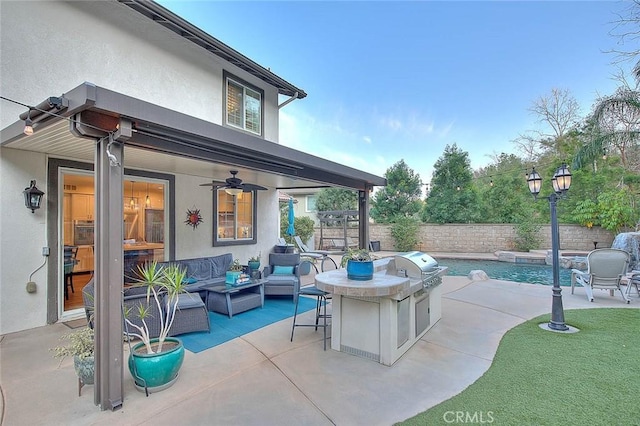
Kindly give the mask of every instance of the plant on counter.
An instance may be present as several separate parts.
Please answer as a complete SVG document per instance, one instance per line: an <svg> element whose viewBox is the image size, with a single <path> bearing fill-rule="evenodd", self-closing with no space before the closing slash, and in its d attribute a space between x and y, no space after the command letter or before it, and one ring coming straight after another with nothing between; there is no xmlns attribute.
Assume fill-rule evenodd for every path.
<svg viewBox="0 0 640 426"><path fill-rule="evenodd" d="M365 280L371 280L373 277L374 269L372 256L367 249L349 249L343 256L341 262L341 267L346 267L347 277L348 279L364 281Z"/></svg>
<svg viewBox="0 0 640 426"><path fill-rule="evenodd" d="M369 251L365 249L350 249L342 256L341 263L341 267L345 267L349 261L360 262L369 262L373 260L373 259Z"/></svg>
<svg viewBox="0 0 640 426"><path fill-rule="evenodd" d="M260 252L257 256L253 256L249 258L248 262L258 262L258 264L261 260L261 254Z"/></svg>

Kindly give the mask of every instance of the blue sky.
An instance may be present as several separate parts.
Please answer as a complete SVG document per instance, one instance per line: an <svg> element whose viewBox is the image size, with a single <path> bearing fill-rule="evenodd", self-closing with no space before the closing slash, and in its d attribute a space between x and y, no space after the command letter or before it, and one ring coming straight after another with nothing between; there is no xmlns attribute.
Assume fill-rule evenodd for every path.
<svg viewBox="0 0 640 426"><path fill-rule="evenodd" d="M306 92L306 98L292 102L280 110L280 143L340 163L382 176L388 168L402 159L426 182L430 181L434 163L441 156L446 145L455 143L469 154L473 169L489 164L491 155L503 152L518 153L512 141L529 130L544 130L528 110L536 99L549 94L553 88L566 89L580 102L582 116L587 115L598 95L611 95L619 83L613 79L621 65L627 73L632 64L612 65L616 55L606 52L617 47L618 39L611 35L618 13L630 5L619 2L334 2L316 1L278 2L159 1L162 5Z"/></svg>

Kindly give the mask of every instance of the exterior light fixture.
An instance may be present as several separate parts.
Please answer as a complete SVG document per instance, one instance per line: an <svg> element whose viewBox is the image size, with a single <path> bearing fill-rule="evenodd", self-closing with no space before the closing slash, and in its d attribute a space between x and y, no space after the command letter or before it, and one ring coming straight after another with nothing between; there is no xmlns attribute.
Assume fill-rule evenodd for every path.
<svg viewBox="0 0 640 426"><path fill-rule="evenodd" d="M564 194L568 190L571 185L572 179L572 175L569 170L567 165L563 163L557 170L553 178L557 181L557 186L559 191L555 191Z"/></svg>
<svg viewBox="0 0 640 426"><path fill-rule="evenodd" d="M35 209L39 209L42 199L44 192L40 191L36 186L36 180L30 180L30 186L23 191L25 199L25 206L29 209L34 213Z"/></svg>
<svg viewBox="0 0 640 426"><path fill-rule="evenodd" d="M244 189L240 188L225 188L225 192L230 195L236 196L242 193Z"/></svg>
<svg viewBox="0 0 640 426"><path fill-rule="evenodd" d="M556 171L552 179L552 183L554 192L547 197L550 206L551 220L552 252L553 282L553 289L551 320L548 324L548 328L555 331L565 331L570 328L565 324L559 276L559 231L556 208L556 203L559 196L564 196L571 185L571 174L566 164L563 163ZM536 199L541 189L542 179L534 167L527 178L529 189Z"/></svg>
<svg viewBox="0 0 640 426"><path fill-rule="evenodd" d="M34 131L33 126L33 122L30 117L31 110L29 110L27 118L25 119L23 132L26 136L30 136L33 135Z"/></svg>
<svg viewBox="0 0 640 426"><path fill-rule="evenodd" d="M539 193L541 189L542 178L540 176L536 171L534 166L531 173L527 177L527 181L530 191L534 196L535 199Z"/></svg>

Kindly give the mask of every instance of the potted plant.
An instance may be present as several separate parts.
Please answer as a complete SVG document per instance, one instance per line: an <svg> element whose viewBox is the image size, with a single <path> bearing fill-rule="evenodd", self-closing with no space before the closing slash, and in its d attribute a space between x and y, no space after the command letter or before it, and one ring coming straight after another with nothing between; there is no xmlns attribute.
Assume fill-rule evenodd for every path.
<svg viewBox="0 0 640 426"><path fill-rule="evenodd" d="M240 263L238 259L234 259L234 260L227 270L226 275L225 283L231 285L235 284L237 280L243 271L243 267Z"/></svg>
<svg viewBox="0 0 640 426"><path fill-rule="evenodd" d="M258 256L254 256L249 258L248 263L248 267L249 267L251 271L259 270L261 261L261 256L259 252Z"/></svg>
<svg viewBox="0 0 640 426"><path fill-rule="evenodd" d="M364 249L349 249L343 256L341 260L341 268L346 266L347 272L347 278L354 280L372 280L374 269L373 264L373 260L368 250Z"/></svg>
<svg viewBox="0 0 640 426"><path fill-rule="evenodd" d="M142 341L132 347L129 359L129 368L138 389L152 392L162 390L172 385L177 379L178 373L184 358L184 347L179 339L168 336L175 317L180 294L186 292L186 270L177 265L163 267L154 262L138 266L138 276L136 285L146 289L146 305L142 303L125 311L125 320L128 326L136 331L128 331L129 336L137 337ZM159 336L155 339L150 335L148 324L152 321L159 321ZM136 324L130 319L133 313L140 321Z"/></svg>
<svg viewBox="0 0 640 426"><path fill-rule="evenodd" d="M95 347L94 336L94 330L87 326L78 330L60 337L61 340L69 341L68 345L58 346L51 349L54 353L54 357L59 358L61 363L67 356L73 356L74 362L74 368L79 379L79 387L78 391L80 397L81 388L86 384L94 384L95 361L94 354Z"/></svg>

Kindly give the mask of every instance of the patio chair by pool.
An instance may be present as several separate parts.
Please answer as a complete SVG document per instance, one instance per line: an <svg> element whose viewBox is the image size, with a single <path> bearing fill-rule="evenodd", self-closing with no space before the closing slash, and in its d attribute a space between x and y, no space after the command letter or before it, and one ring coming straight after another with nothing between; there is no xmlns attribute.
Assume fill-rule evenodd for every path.
<svg viewBox="0 0 640 426"><path fill-rule="evenodd" d="M620 287L621 279L626 275L629 263L629 254L625 251L617 249L606 248L604 249L597 249L590 252L587 257L587 272L574 269L572 270L571 283L571 293L574 294L574 288L576 283L581 284L585 289L589 301L594 302L593 289L599 289L610 290L612 296L615 289L619 290L624 300L629 304L630 301Z"/></svg>
<svg viewBox="0 0 640 426"><path fill-rule="evenodd" d="M333 269L337 269L337 265L333 259L329 255L333 253L330 251L319 250L315 251L309 249L303 242L299 236L294 236L294 240L300 252L301 257L307 257L313 259L313 260L322 259L321 264L321 271L323 272L329 269L329 263L333 263ZM314 262L311 262L313 266L316 270L318 272Z"/></svg>

